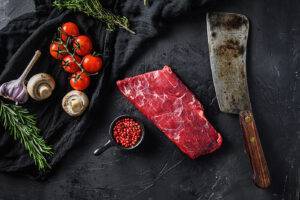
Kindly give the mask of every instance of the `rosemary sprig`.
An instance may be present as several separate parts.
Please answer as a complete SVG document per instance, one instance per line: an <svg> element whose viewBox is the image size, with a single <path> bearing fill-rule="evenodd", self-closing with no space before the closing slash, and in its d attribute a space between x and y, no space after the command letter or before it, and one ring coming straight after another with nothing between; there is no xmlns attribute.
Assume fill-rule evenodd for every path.
<svg viewBox="0 0 300 200"><path fill-rule="evenodd" d="M135 34L136 33L129 28L129 23L128 19L124 16L119 16L114 14L110 11L104 8L100 2L102 0L56 0L53 2L53 6L59 9L68 9L74 11L79 11L84 13L89 16L93 17L105 23L106 23L107 29L110 30L114 30L117 26L126 30L133 34Z"/></svg>
<svg viewBox="0 0 300 200"><path fill-rule="evenodd" d="M53 151L51 147L47 146L43 138L39 135L40 129L36 125L36 119L34 115L30 114L28 110L20 106L15 105L11 104L7 104L0 100L0 120L3 124L4 127L13 138L21 142L29 153L30 157L32 157L35 163L39 170L44 171L45 169L50 167L46 160L45 156L49 155L53 155Z"/></svg>

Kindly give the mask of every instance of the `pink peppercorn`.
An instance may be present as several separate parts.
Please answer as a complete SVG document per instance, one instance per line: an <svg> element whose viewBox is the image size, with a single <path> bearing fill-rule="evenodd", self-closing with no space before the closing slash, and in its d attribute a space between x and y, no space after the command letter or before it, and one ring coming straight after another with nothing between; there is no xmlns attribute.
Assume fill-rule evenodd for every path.
<svg viewBox="0 0 300 200"><path fill-rule="evenodd" d="M142 131L140 124L133 119L131 118L122 118L116 122L113 128L113 134L116 141L119 144L126 148L129 148L135 146L139 141L141 137Z"/></svg>

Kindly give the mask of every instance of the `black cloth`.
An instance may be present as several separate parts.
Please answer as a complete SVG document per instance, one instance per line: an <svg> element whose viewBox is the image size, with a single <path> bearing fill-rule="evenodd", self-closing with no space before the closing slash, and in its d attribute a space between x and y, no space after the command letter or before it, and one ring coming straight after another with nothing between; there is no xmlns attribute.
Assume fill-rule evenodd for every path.
<svg viewBox="0 0 300 200"><path fill-rule="evenodd" d="M115 12L126 16L130 19L131 27L137 34L133 35L123 30L119 30L112 32L107 31L104 24L96 20L79 13L75 13L67 11L59 11L51 7L51 1L36 0L36 12L24 15L10 22L5 28L0 31L0 71L1 69L0 83L15 79L20 75L36 50L39 49L43 52L40 60L32 70L28 77L39 72L44 72L48 73L54 77L56 81L56 87L55 91L51 97L45 101L37 102L33 100L29 100L24 106L37 116L39 126L44 137L49 145L52 145L55 151L54 156L48 158L50 165L53 166L60 161L70 148L74 146L85 134L91 123L102 109L103 101L110 101L106 97L107 93L115 88L115 81L120 78L124 77L126 71L136 56L140 55L146 47L142 45L149 39L157 35L163 25L168 19L183 14L193 6L197 6L205 4L206 0L194 2L190 0L168 0L152 1L149 8L145 7L142 1L113 1L104 5ZM81 33L89 35L93 40L95 50L103 54L104 62L104 68L100 74L93 77L91 85L86 92L90 99L90 105L84 114L80 117L70 117L62 110L61 103L62 97L71 89L68 82L68 74L63 71L56 60L52 59L48 52L50 43L57 29L62 23L68 21L75 21L79 26ZM22 146L8 135L2 127L1 129L0 140L0 171L7 172L14 172L29 175L36 177L44 177L47 173L42 173L37 170L32 160Z"/></svg>

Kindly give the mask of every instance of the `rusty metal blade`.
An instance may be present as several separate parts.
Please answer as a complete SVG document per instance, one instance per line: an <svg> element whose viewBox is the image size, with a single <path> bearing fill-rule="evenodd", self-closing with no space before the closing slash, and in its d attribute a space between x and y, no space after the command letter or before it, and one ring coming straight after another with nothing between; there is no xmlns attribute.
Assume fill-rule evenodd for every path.
<svg viewBox="0 0 300 200"><path fill-rule="evenodd" d="M222 112L238 114L242 110L251 110L251 105L248 90L246 74L246 51L249 26L249 20L243 15L231 13L207 13L207 29L210 60L211 67L214 85L219 106Z"/></svg>

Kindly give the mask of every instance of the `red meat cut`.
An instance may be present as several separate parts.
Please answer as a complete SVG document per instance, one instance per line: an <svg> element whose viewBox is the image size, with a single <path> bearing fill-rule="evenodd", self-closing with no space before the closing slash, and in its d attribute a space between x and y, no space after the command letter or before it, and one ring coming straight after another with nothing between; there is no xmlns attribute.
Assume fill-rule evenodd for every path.
<svg viewBox="0 0 300 200"><path fill-rule="evenodd" d="M172 71L170 67L164 66L165 67L161 70L154 71L117 81L117 85L122 94L128 98L135 106L140 111L150 120L172 141L186 154L193 159L212 152L219 148L222 143L222 137L212 126L205 117L203 107L193 94Z"/></svg>

